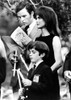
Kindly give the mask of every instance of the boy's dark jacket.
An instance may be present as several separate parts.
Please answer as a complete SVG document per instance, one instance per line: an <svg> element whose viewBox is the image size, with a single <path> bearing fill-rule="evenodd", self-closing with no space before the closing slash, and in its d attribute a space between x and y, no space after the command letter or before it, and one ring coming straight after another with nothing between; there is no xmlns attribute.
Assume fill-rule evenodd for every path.
<svg viewBox="0 0 71 100"><path fill-rule="evenodd" d="M55 84L53 80L53 77L51 69L46 65L44 63L45 62L40 63L33 73L32 75L32 68L29 72L28 79L31 79L29 80L33 81L31 86L26 87L25 89L25 93L24 94L26 98L24 99L27 100L58 100L57 97L57 93L56 95L57 91L56 93L57 90L55 90Z"/></svg>

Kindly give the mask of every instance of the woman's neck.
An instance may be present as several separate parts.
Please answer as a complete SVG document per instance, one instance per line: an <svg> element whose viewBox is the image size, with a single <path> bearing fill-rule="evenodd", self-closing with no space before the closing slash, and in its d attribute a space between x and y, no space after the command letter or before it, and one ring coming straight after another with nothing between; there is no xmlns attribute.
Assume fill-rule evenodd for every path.
<svg viewBox="0 0 71 100"><path fill-rule="evenodd" d="M42 36L46 36L50 35L50 34L46 28L42 28L41 30L42 32Z"/></svg>

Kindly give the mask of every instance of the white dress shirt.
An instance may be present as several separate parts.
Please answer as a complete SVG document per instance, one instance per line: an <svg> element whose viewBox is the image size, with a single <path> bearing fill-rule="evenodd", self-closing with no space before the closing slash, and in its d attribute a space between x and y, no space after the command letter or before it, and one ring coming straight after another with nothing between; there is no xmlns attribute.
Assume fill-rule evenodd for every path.
<svg viewBox="0 0 71 100"><path fill-rule="evenodd" d="M33 22L30 24L28 30L27 28L27 32L28 36L29 36L32 30L36 23L36 21L37 20L33 19Z"/></svg>

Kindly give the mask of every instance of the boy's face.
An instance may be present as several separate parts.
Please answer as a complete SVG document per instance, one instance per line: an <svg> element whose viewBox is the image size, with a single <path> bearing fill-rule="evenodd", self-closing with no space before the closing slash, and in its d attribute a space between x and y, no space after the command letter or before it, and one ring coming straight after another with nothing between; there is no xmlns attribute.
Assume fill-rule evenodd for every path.
<svg viewBox="0 0 71 100"><path fill-rule="evenodd" d="M32 15L28 13L27 9L25 8L24 8L17 13L17 14L20 25L25 27L26 26L30 25L31 21L31 17Z"/></svg>
<svg viewBox="0 0 71 100"><path fill-rule="evenodd" d="M31 61L31 62L36 63L40 60L42 60L43 54L40 54L39 56L39 52L33 48L31 49L30 49L29 53L29 57Z"/></svg>

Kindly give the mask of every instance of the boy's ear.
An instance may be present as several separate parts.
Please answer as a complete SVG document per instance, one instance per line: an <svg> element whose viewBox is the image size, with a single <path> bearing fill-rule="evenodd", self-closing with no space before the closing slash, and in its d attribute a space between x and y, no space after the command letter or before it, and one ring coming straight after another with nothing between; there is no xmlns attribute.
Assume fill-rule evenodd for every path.
<svg viewBox="0 0 71 100"><path fill-rule="evenodd" d="M45 53L42 53L41 55L42 59L45 55Z"/></svg>

